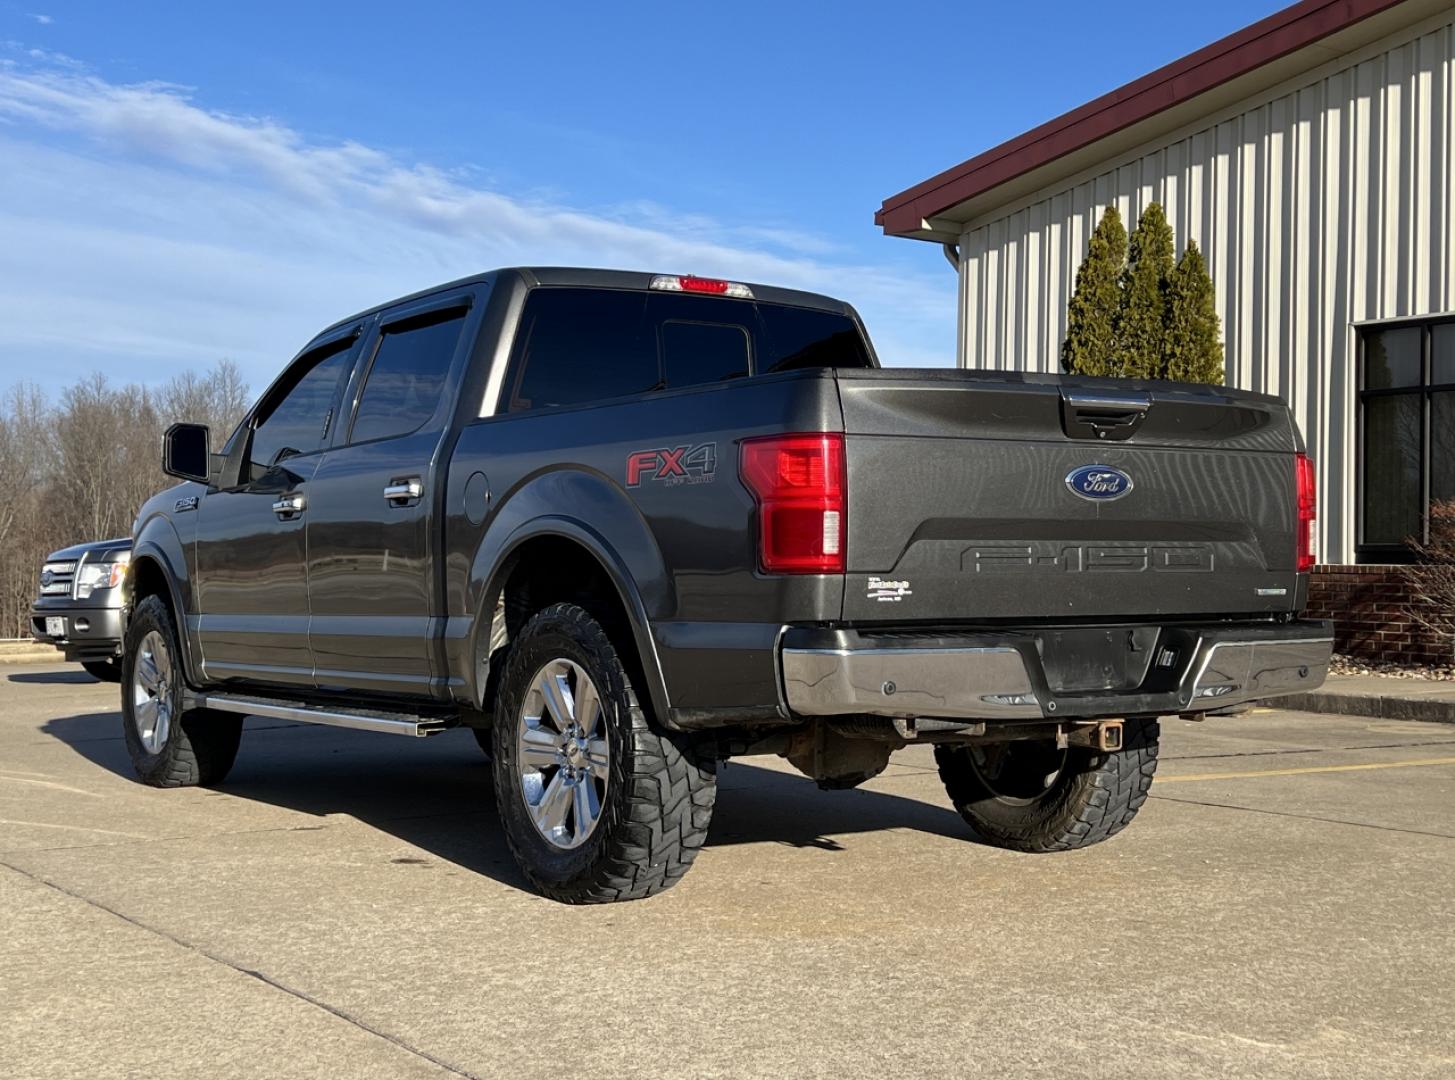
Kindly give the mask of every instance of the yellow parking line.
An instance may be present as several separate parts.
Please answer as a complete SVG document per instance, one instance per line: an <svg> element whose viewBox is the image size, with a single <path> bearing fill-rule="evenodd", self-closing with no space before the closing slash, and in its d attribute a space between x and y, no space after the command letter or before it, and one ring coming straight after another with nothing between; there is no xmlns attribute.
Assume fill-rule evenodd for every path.
<svg viewBox="0 0 1455 1080"><path fill-rule="evenodd" d="M1373 770L1382 769L1446 765L1455 765L1455 757L1439 757L1395 762L1308 767L1268 770L1190 774L1157 777L1157 783L1220 780Z"/></svg>

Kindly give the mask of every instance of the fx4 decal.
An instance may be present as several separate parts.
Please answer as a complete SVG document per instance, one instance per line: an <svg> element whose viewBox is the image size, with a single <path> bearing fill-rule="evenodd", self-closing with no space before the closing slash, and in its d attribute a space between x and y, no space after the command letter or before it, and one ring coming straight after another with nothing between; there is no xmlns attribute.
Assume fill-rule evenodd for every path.
<svg viewBox="0 0 1455 1080"><path fill-rule="evenodd" d="M708 443L695 446L686 445L673 448L662 448L636 451L627 455L626 482L629 488L640 486L645 481L657 481L669 486L714 482L717 459L716 443Z"/></svg>

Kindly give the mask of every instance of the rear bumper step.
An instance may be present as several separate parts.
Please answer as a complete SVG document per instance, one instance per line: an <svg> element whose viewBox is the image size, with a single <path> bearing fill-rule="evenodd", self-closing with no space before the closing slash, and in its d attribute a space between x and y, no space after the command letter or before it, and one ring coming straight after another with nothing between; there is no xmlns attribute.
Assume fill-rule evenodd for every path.
<svg viewBox="0 0 1455 1080"><path fill-rule="evenodd" d="M189 706L298 722L417 737L423 737L439 733L452 725L441 718L368 710L344 710L298 702L290 702L217 693L199 693L189 695Z"/></svg>
<svg viewBox="0 0 1455 1080"><path fill-rule="evenodd" d="M1094 632L1113 644L1097 643L1111 663L1105 668L1131 680L1130 685L1086 686L1086 664L1065 664L1054 653L1068 635L1062 631L991 632L956 635L929 633L880 633L791 628L784 633L779 659L785 701L791 711L802 716L868 715L1008 720L1093 718L1209 711L1272 696L1315 690L1326 678L1333 647L1332 624L1319 620L1282 624L1262 623L1113 628ZM1066 677L1054 673L1074 670L1077 677L1065 686ZM1115 643L1125 638L1125 655L1117 655Z"/></svg>

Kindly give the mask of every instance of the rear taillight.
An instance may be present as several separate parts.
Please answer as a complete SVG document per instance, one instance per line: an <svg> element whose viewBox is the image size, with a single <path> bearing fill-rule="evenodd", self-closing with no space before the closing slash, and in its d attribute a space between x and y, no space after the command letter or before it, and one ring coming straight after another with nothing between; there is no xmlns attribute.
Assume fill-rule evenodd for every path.
<svg viewBox="0 0 1455 1080"><path fill-rule="evenodd" d="M742 479L759 504L760 566L767 573L843 573L845 568L846 492L844 442L841 434L818 433L789 435L747 440L742 443L740 470Z"/></svg>
<svg viewBox="0 0 1455 1080"><path fill-rule="evenodd" d="M1298 452L1295 461L1297 511L1296 534L1296 568L1299 573L1309 572L1315 564L1316 558L1315 530L1316 512L1316 488L1314 466L1305 453Z"/></svg>

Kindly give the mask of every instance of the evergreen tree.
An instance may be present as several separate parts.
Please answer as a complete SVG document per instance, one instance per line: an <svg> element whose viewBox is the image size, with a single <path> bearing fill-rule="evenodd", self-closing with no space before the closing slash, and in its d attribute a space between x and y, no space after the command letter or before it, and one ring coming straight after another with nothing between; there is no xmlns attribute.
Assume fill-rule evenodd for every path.
<svg viewBox="0 0 1455 1080"><path fill-rule="evenodd" d="M1168 320L1168 282L1175 263L1172 231L1160 203L1148 203L1130 237L1127 264L1122 274L1121 305L1117 322L1117 374L1130 378L1157 379L1166 377L1167 364L1166 331Z"/></svg>
<svg viewBox="0 0 1455 1080"><path fill-rule="evenodd" d="M1225 376L1224 354L1220 334L1220 321L1215 307L1213 286L1203 257L1195 241L1190 241L1171 275L1168 291L1167 355L1168 361L1166 377L1172 380L1220 385Z"/></svg>
<svg viewBox="0 0 1455 1080"><path fill-rule="evenodd" d="M1088 253L1077 273L1074 292L1068 307L1068 332L1062 348L1062 366L1068 373L1103 376L1116 374L1116 320L1119 303L1119 280L1126 255L1127 235L1116 206L1109 206L1092 235Z"/></svg>

